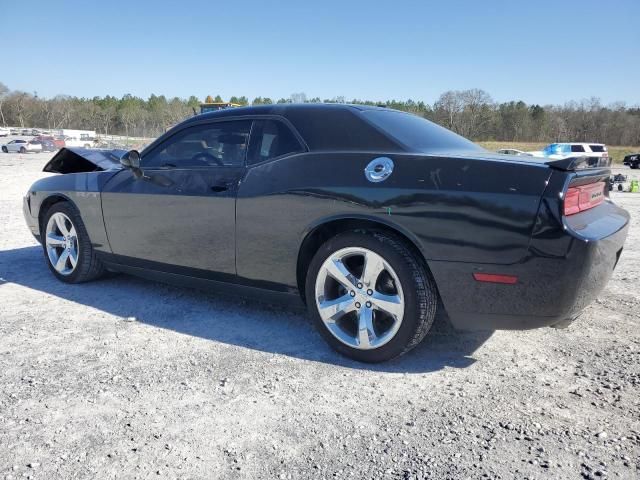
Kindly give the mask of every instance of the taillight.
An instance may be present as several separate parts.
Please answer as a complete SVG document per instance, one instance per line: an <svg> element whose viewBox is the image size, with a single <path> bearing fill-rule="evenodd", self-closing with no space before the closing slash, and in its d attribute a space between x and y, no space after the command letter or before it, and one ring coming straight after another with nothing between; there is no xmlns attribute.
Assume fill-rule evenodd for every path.
<svg viewBox="0 0 640 480"><path fill-rule="evenodd" d="M605 200L605 182L598 182L595 183L568 188L564 198L564 215L567 216L571 215L590 209L599 205Z"/></svg>

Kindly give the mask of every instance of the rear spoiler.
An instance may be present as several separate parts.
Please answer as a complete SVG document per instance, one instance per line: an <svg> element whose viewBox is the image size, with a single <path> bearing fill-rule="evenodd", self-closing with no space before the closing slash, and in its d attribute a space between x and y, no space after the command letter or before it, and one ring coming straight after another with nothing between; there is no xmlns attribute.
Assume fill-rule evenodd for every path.
<svg viewBox="0 0 640 480"><path fill-rule="evenodd" d="M81 148L62 148L43 168L43 172L67 174L71 173L92 172L118 169L122 168L120 160L127 151L118 149L110 150L96 150Z"/></svg>
<svg viewBox="0 0 640 480"><path fill-rule="evenodd" d="M587 169L610 168L612 163L610 157L594 157L583 156L579 157L572 157L554 160L549 160L544 163L553 168L566 171L573 171Z"/></svg>

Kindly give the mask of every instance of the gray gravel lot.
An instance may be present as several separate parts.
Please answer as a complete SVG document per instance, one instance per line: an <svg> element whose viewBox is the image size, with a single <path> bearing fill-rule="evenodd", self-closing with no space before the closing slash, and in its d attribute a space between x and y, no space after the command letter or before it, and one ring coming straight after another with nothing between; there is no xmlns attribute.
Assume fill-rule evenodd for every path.
<svg viewBox="0 0 640 480"><path fill-rule="evenodd" d="M442 314L436 329L417 349L397 361L373 366L355 363L334 354L311 328L305 314L262 304L162 285L122 275L88 284L69 286L56 281L46 268L42 252L23 224L21 198L33 181L44 175L40 170L50 154L0 154L0 463L0 478L503 478L639 478L640 470L640 195L613 193L614 200L630 210L634 219L626 248L606 292L567 330L544 329L525 332L457 333L448 328Z"/></svg>

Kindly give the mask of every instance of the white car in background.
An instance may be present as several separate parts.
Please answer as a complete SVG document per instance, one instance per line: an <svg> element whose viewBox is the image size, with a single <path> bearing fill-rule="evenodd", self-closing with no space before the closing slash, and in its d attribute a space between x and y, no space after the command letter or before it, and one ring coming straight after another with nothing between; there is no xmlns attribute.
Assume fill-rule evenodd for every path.
<svg viewBox="0 0 640 480"><path fill-rule="evenodd" d="M595 143L554 143L547 145L542 151L535 151L527 152L533 156L553 159L560 159L575 156L602 157L608 157L608 151L605 144Z"/></svg>
<svg viewBox="0 0 640 480"><path fill-rule="evenodd" d="M5 153L17 152L17 153L40 152L42 151L42 145L36 141L32 141L17 139L18 140L13 140L1 146L1 150Z"/></svg>
<svg viewBox="0 0 640 480"><path fill-rule="evenodd" d="M86 137L84 138L72 137L68 136L64 136L63 138L66 147L92 148L94 145L94 139Z"/></svg>
<svg viewBox="0 0 640 480"><path fill-rule="evenodd" d="M0 127L0 137L5 137L10 135L10 128Z"/></svg>

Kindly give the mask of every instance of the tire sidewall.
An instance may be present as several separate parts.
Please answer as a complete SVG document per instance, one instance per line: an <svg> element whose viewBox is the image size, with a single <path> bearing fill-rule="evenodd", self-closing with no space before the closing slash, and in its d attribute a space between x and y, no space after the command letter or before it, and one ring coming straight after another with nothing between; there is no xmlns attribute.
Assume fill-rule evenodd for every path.
<svg viewBox="0 0 640 480"><path fill-rule="evenodd" d="M332 238L322 245L312 260L307 275L305 289L307 307L314 325L321 335L336 351L359 361L372 363L385 361L398 356L405 352L408 345L411 341L421 321L415 282L411 268L403 256L383 241L384 237L373 232L347 232ZM316 303L315 292L315 285L319 270L328 257L337 251L347 247L362 247L381 255L388 262L395 272L401 284L405 306L402 323L397 333L388 343L376 349L368 350L358 350L343 343L331 334L320 317Z"/></svg>
<svg viewBox="0 0 640 480"><path fill-rule="evenodd" d="M89 238L83 223L77 211L70 202L58 202L51 206L43 218L41 229L42 246L47 265L55 277L61 281L67 283L78 283L83 272L86 268L86 263L90 261L90 257L92 252ZM59 212L66 215L71 221L76 231L78 243L78 261L74 270L70 275L63 275L56 271L49 258L46 245L46 228L50 218L54 214Z"/></svg>

